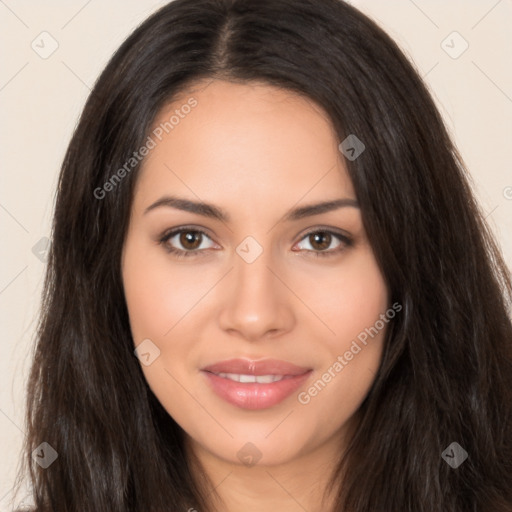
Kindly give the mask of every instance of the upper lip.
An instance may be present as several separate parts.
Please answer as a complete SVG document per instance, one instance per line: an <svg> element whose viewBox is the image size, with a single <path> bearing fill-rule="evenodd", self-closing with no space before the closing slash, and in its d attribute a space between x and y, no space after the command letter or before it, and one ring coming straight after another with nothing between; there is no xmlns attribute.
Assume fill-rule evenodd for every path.
<svg viewBox="0 0 512 512"><path fill-rule="evenodd" d="M201 370L213 373L227 373L259 376L266 375L276 375L291 376L302 375L311 369L298 366L285 361L273 359L258 360L242 359L231 359L229 360L221 361L205 367Z"/></svg>

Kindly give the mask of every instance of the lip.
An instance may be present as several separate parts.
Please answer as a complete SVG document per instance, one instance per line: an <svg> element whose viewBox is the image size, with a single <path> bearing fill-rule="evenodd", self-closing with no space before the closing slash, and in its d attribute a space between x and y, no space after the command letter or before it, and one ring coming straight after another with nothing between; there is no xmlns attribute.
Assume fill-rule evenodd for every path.
<svg viewBox="0 0 512 512"><path fill-rule="evenodd" d="M201 370L212 390L221 398L233 405L243 409L252 410L268 409L282 402L301 386L310 376L312 369L302 367L283 361L270 359L259 361L240 359L232 359L207 366ZM216 375L216 373L230 373L252 375L282 375L284 379L271 383L241 383Z"/></svg>
<svg viewBox="0 0 512 512"><path fill-rule="evenodd" d="M230 373L252 375L259 376L272 374L272 375L295 376L301 375L309 371L310 368L301 367L285 361L273 359L258 360L240 359L231 359L229 360L221 361L203 368L201 370L216 373Z"/></svg>

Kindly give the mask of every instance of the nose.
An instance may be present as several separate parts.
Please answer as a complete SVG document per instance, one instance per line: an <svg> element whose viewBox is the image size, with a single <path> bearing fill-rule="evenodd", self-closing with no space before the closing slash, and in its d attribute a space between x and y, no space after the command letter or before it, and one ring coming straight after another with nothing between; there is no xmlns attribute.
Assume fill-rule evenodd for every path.
<svg viewBox="0 0 512 512"><path fill-rule="evenodd" d="M292 304L293 294L285 285L286 279L273 267L269 251L264 251L254 262L249 263L236 254L234 258L234 267L224 284L220 299L222 303L219 315L219 324L220 328L231 335L253 342L260 340L278 336L293 329L295 318Z"/></svg>

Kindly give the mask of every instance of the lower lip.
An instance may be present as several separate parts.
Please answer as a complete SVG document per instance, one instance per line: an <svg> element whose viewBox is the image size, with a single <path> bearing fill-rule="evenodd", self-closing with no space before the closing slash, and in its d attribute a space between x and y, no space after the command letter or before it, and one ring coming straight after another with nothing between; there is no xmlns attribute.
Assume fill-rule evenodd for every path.
<svg viewBox="0 0 512 512"><path fill-rule="evenodd" d="M216 394L231 404L244 409L253 410L257 410L269 408L283 401L301 386L308 378L312 371L311 370L303 374L267 384L257 383L242 383L218 376L210 372L202 371L206 376L211 387Z"/></svg>

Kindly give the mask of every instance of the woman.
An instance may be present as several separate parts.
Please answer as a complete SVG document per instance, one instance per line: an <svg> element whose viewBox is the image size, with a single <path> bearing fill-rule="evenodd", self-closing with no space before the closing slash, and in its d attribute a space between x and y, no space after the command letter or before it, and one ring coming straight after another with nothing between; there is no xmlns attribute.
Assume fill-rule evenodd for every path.
<svg viewBox="0 0 512 512"><path fill-rule="evenodd" d="M512 291L510 275L472 195L463 164L422 81L393 41L369 19L340 0L175 0L148 19L122 45L96 83L68 149L60 177L37 348L29 384L26 456L38 511L292 510L453 512L512 511L512 326L508 312Z"/></svg>

